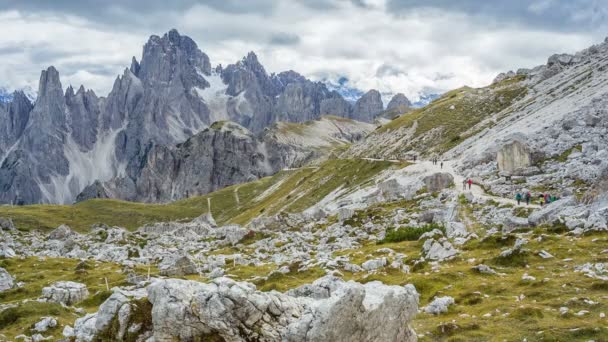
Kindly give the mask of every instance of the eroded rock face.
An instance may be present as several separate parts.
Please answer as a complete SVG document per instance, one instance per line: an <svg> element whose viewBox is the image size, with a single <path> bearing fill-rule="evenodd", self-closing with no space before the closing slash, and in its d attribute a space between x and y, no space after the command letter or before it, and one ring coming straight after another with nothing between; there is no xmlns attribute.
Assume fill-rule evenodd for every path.
<svg viewBox="0 0 608 342"><path fill-rule="evenodd" d="M425 177L423 180L427 189L427 191L432 192L437 192L442 190L448 188L454 184L454 180L453 176L449 173L435 173L435 174Z"/></svg>
<svg viewBox="0 0 608 342"><path fill-rule="evenodd" d="M518 141L515 141L505 145L498 151L497 156L498 169L505 172L512 173L519 169L526 168L532 165L532 161L530 152L528 148L522 143Z"/></svg>
<svg viewBox="0 0 608 342"><path fill-rule="evenodd" d="M263 341L416 341L416 335L408 324L417 311L418 295L413 286L388 286L375 281L364 285L350 281L346 282L332 276L326 276L313 283L285 293L256 291L254 284L233 281L227 278L218 278L207 284L193 281L173 279L155 281L147 289L148 300L152 304L151 315L152 319L151 326L140 328L134 333L140 337L153 336L156 341L184 340ZM130 305L125 294L114 294L101 307L100 312L81 318L76 322L75 333L78 341L90 341L100 336L107 336L108 323L118 317L121 332L134 324L126 313L120 314L123 308Z"/></svg>

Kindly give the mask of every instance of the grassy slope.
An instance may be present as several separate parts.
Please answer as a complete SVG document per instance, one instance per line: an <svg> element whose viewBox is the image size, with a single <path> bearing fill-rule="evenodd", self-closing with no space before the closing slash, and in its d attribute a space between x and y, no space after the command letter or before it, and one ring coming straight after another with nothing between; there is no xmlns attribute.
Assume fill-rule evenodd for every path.
<svg viewBox="0 0 608 342"><path fill-rule="evenodd" d="M19 302L25 299L35 300L42 294L42 288L57 281L74 281L86 284L90 294L89 298L75 305L84 309L88 312L96 312L99 306L112 292L107 291L104 278L107 278L109 287L126 285L126 275L122 273L119 265L89 260L85 271L76 272L76 265L81 261L73 259L28 257L23 259L0 259L0 267L4 268L15 277L17 282L24 282L25 286L0 293L0 304L9 304ZM45 332L43 336L53 336L55 341L61 338L62 326L68 324L73 326L75 319L81 316L70 309L55 303L39 303L35 301L29 301L16 307L0 312L0 339L13 340L15 336L25 333L30 334L29 328L46 316L51 316L57 319L60 326ZM147 269L136 269L141 274L146 274Z"/></svg>
<svg viewBox="0 0 608 342"><path fill-rule="evenodd" d="M0 208L0 217L12 218L18 228L24 230L39 229L46 230L53 229L62 224L66 224L79 231L87 231L92 224L102 223L124 227L131 230L147 223L176 220L188 220L207 212L207 198L211 199L212 213L219 223L237 223L244 224L260 214L275 214L281 211L299 212L314 204L340 186L353 187L363 184L383 170L396 165L390 162L340 159L327 161L316 168L304 168L287 171L282 171L275 175L252 182L228 187L205 196L196 197L167 204L146 204L104 199L92 200L73 205L37 205L17 207L4 206ZM261 194L273 185L281 183L278 187L266 197L261 198Z"/></svg>
<svg viewBox="0 0 608 342"><path fill-rule="evenodd" d="M515 99L525 95L527 90L521 83L522 78L516 77L484 88L476 89L465 87L454 90L447 93L427 106L401 116L378 129L375 134L389 133L403 127L412 127L416 121L418 125L414 137L419 137L438 127L442 129L440 136L434 139L429 139L425 141L416 141L412 147L422 151L428 151L432 148L438 152L447 151L472 134L463 134L471 128L490 116L507 108Z"/></svg>

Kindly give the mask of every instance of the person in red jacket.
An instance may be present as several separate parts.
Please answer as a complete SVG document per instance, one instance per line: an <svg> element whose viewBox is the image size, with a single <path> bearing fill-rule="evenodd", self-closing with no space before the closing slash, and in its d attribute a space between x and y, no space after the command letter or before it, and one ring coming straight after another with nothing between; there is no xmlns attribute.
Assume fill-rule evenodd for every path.
<svg viewBox="0 0 608 342"><path fill-rule="evenodd" d="M472 181L471 179L468 180L469 189L470 191L473 182Z"/></svg>

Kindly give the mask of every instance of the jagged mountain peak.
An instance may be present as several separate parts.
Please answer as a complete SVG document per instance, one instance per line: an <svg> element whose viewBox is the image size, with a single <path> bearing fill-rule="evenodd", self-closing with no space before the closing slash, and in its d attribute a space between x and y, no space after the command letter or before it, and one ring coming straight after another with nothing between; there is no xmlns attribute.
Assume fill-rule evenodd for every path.
<svg viewBox="0 0 608 342"><path fill-rule="evenodd" d="M43 98L50 95L54 95L52 92L60 91L63 94L62 88L60 80L59 73L54 66L49 66L47 69L42 71L41 74L39 83L38 94L39 99Z"/></svg>
<svg viewBox="0 0 608 342"><path fill-rule="evenodd" d="M197 85L205 86L204 82L199 79L195 80L198 72L209 76L211 72L211 64L208 56L200 50L195 42L187 36L182 36L175 30L171 30L161 38L157 36L153 35L144 46L141 63L136 63L136 60L132 60L131 72L146 82L160 86L167 86L174 80L179 79L178 75L184 75L190 79L186 80Z"/></svg>

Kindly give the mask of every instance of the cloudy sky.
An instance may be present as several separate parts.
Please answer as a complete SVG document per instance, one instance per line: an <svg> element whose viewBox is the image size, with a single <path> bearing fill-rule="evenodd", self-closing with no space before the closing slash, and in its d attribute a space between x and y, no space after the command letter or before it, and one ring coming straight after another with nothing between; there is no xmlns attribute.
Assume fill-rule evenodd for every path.
<svg viewBox="0 0 608 342"><path fill-rule="evenodd" d="M269 73L292 69L316 80L335 80L342 76L349 78L351 86L364 90L375 88L385 93L402 92L414 99L421 93L441 92L464 85L481 86L488 84L498 72L541 64L553 53L564 52L572 53L604 40L608 32L608 0L298 0L172 0L140 0L0 0L0 86L16 88L28 85L37 87L40 70L52 64L59 69L64 87L83 84L105 97L117 75L130 64L131 55L140 59L142 46L151 34L161 35L172 28L192 37L210 57L213 65L234 63L249 51L255 51Z"/></svg>

